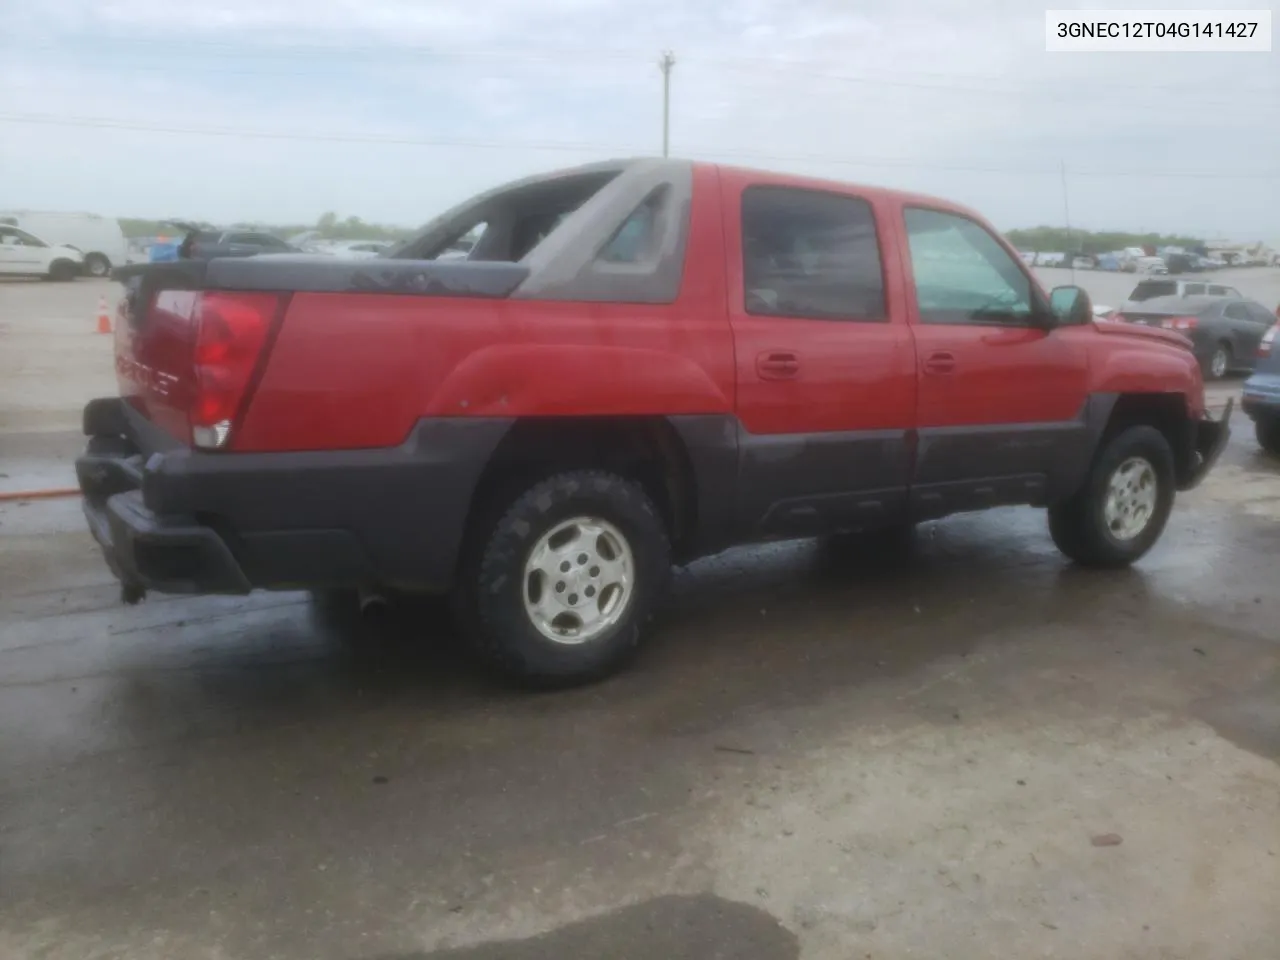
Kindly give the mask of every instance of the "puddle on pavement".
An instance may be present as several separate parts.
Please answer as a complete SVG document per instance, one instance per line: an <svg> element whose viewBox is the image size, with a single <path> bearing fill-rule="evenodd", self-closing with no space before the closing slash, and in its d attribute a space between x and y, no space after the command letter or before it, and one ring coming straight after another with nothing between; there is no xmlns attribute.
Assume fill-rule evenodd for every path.
<svg viewBox="0 0 1280 960"><path fill-rule="evenodd" d="M800 956L798 939L769 914L749 905L706 894L691 896L665 896L580 921L528 939L488 943L470 947L384 957L379 960L592 960L606 957L612 960L794 960Z"/></svg>

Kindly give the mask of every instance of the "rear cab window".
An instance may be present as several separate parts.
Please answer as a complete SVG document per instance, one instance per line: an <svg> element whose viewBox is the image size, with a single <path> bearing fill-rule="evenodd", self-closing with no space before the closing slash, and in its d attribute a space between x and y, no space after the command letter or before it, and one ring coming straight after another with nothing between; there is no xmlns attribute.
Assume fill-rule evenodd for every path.
<svg viewBox="0 0 1280 960"><path fill-rule="evenodd" d="M1246 308L1249 314L1251 320L1260 325L1264 325L1268 327L1276 323L1278 318L1260 304L1252 302L1246 304Z"/></svg>
<svg viewBox="0 0 1280 960"><path fill-rule="evenodd" d="M974 220L959 214L922 207L906 207L903 212L920 321L924 323L1027 326L1033 323L1035 304L1031 281L1019 264L989 230Z"/></svg>
<svg viewBox="0 0 1280 960"><path fill-rule="evenodd" d="M806 188L759 184L749 186L742 192L742 244L745 310L748 314L805 319L883 322L888 320L881 256L874 215L869 201L856 196Z"/></svg>

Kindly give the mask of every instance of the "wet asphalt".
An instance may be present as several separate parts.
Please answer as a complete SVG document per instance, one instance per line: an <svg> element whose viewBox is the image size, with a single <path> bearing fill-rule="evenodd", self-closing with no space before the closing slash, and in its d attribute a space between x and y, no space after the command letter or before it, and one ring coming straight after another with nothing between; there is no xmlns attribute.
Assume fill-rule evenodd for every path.
<svg viewBox="0 0 1280 960"><path fill-rule="evenodd" d="M503 689L472 668L434 609L398 609L376 623L315 610L301 594L264 594L243 598L156 598L122 608L70 501L1 507L0 713L0 954L19 957L796 957L805 935L804 879L819 864L727 837L724 804L749 796L790 796L799 823L820 815L814 793L786 772L823 744L904 726L903 756L912 752L910 728L981 726L1007 715L1114 712L1186 715L1270 770L1280 758L1275 566L1280 530L1272 516L1280 482L1233 500L1231 471L1276 480L1278 471L1238 436L1227 453L1222 487L1188 495L1159 548L1134 571L1098 574L1070 568L1051 548L1038 511L1013 509L926 525L901 556L868 541L790 543L729 553L679 572L675 596L643 656L621 677L581 691L534 696ZM802 887L779 913L767 890L784 875ZM945 678L976 658L986 666L959 690ZM1252 876L1260 897L1280 893L1275 871ZM859 937L840 935L812 956L838 956ZM1154 669L1164 680L1147 702L1140 691ZM1092 680L1044 684L1064 670ZM729 847L735 868L713 865Z"/></svg>

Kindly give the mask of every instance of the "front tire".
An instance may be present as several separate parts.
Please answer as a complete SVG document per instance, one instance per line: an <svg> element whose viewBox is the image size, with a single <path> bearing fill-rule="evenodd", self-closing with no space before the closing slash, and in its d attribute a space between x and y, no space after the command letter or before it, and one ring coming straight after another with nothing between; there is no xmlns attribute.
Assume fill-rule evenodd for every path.
<svg viewBox="0 0 1280 960"><path fill-rule="evenodd" d="M111 267L109 260L103 254L92 253L85 257L84 264L85 273L90 276L96 278L103 278L109 275Z"/></svg>
<svg viewBox="0 0 1280 960"><path fill-rule="evenodd" d="M1085 567L1114 568L1128 566L1145 555L1158 540L1167 522L1175 496L1175 474L1172 449L1162 433L1151 426L1133 426L1105 440L1082 488L1071 499L1049 507L1049 529L1055 544L1069 558Z"/></svg>
<svg viewBox="0 0 1280 960"><path fill-rule="evenodd" d="M571 471L553 476L522 492L491 527L477 532L483 539L465 560L458 596L459 616L480 656L503 675L523 684L541 687L564 687L589 682L616 671L634 652L670 577L670 546L666 527L655 505L639 483L606 471Z"/></svg>
<svg viewBox="0 0 1280 960"><path fill-rule="evenodd" d="M78 272L77 265L68 260L57 260L51 264L48 272L47 279L56 282L66 282L74 280Z"/></svg>
<svg viewBox="0 0 1280 960"><path fill-rule="evenodd" d="M1261 448L1268 454L1280 456L1280 417L1260 417L1255 423L1255 436Z"/></svg>

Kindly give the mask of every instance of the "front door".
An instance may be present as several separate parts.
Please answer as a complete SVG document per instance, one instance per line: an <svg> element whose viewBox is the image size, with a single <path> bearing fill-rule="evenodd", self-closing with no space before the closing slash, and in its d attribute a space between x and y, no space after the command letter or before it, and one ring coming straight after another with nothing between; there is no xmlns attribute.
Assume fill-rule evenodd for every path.
<svg viewBox="0 0 1280 960"><path fill-rule="evenodd" d="M890 524L904 517L909 476L909 439L915 416L915 361L911 331L905 317L900 263L883 254L883 235L876 223L893 212L853 192L810 189L743 173L721 172L727 236L741 241L727 243L730 315L735 344L740 459L738 517L740 531L745 538L791 537Z"/></svg>
<svg viewBox="0 0 1280 960"><path fill-rule="evenodd" d="M953 212L908 205L903 211L910 265L909 299L919 362L919 438L911 501L917 519L1008 503L1042 503L1052 479L1087 451L1086 407L1088 384L1088 351L1077 330L1053 329L1043 322L1049 306L1021 265L982 223Z"/></svg>
<svg viewBox="0 0 1280 960"><path fill-rule="evenodd" d="M0 226L0 274L34 274L43 272L43 263L39 253L39 248L28 241L29 235L14 227Z"/></svg>

